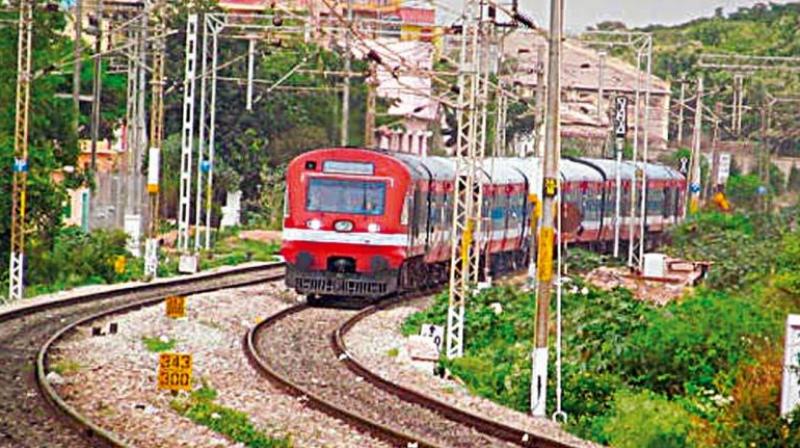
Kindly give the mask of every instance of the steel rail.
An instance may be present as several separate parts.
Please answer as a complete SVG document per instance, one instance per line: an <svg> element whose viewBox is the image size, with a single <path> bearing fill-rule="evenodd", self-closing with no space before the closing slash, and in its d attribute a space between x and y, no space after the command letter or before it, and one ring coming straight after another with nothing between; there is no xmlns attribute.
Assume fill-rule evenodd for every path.
<svg viewBox="0 0 800 448"><path fill-rule="evenodd" d="M397 304L401 300L392 300L367 307L349 319L332 334L332 343L337 356L342 360L351 371L380 389L397 396L403 400L429 409L440 414L446 418L471 427L478 431L520 446L532 448L568 448L573 446L566 443L558 441L498 422L458 408L404 386L392 382L373 372L352 356L348 350L344 339L347 333L358 323L369 316Z"/></svg>
<svg viewBox="0 0 800 448"><path fill-rule="evenodd" d="M251 365L260 375L286 392L290 395L307 398L309 407L325 413L333 417L347 422L384 441L404 447L409 446L432 448L444 448L437 444L419 437L392 428L343 408L302 387L284 375L273 369L259 353L256 347L260 333L275 325L283 319L304 311L310 307L306 304L301 304L286 309L266 319L248 331L243 339L243 348L246 356Z"/></svg>
<svg viewBox="0 0 800 448"><path fill-rule="evenodd" d="M35 365L35 380L38 391L56 418L63 420L70 426L76 429L83 439L95 446L112 447L128 447L117 435L104 429L80 413L61 398L46 378L50 349L66 335L81 325L113 315L126 313L162 302L167 294L197 294L279 280L284 277L284 262L253 265L197 275L166 280L157 283L141 284L88 294L57 301L40 303L31 306L0 313L0 322L28 316L51 310L72 307L133 294L132 303L128 303L95 313L73 322L57 331L40 348L37 354ZM237 280L241 275L246 277Z"/></svg>

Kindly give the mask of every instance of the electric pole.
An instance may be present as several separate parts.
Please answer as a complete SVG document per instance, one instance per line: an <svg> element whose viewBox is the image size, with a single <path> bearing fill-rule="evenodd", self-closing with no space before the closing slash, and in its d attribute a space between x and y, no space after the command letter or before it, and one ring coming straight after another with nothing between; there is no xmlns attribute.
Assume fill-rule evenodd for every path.
<svg viewBox="0 0 800 448"><path fill-rule="evenodd" d="M542 157L544 150L544 122L546 94L545 75L545 47L539 46L537 50L536 80L535 103L536 101L534 125L534 146L533 155L536 157ZM523 158L528 154L522 154Z"/></svg>
<svg viewBox="0 0 800 448"><path fill-rule="evenodd" d="M546 132L546 142L543 165L542 217L538 242L537 271L538 282L537 287L537 302L534 350L532 358L531 408L533 416L546 416L548 349L548 330L549 306L553 283L553 259L555 239L555 208L559 185L560 133L560 100L561 46L563 27L563 0L551 0L548 70L547 109L545 122Z"/></svg>
<svg viewBox="0 0 800 448"><path fill-rule="evenodd" d="M604 94L604 69L606 54L605 50L598 53L599 60L598 65L598 87L597 110L597 118L598 124L602 124L602 119L604 112L603 106Z"/></svg>
<svg viewBox="0 0 800 448"><path fill-rule="evenodd" d="M103 17L103 0L98 0L96 7L95 17L96 25L96 35L94 61L92 101L91 132L91 170L93 177L96 173L96 168L97 147L99 138L101 98L102 94L102 79L101 75L102 63ZM95 202L93 197L91 203Z"/></svg>
<svg viewBox="0 0 800 448"><path fill-rule="evenodd" d="M711 157L712 169L708 180L706 184L705 193L706 201L713 197L716 191L718 175L719 175L719 164L717 146L718 146L720 127L720 122L722 114L722 103L718 101L715 105L713 121L713 128L711 144Z"/></svg>
<svg viewBox="0 0 800 448"><path fill-rule="evenodd" d="M678 131L677 142L679 147L683 144L684 126L684 119L686 86L686 82L685 78L681 78L680 83L680 93L679 110L678 127Z"/></svg>
<svg viewBox="0 0 800 448"><path fill-rule="evenodd" d="M183 256L189 256L190 220L191 192L191 173L193 149L194 125L194 111L196 63L197 56L198 14L190 14L187 21L184 91L181 155L180 190L177 248Z"/></svg>
<svg viewBox="0 0 800 448"><path fill-rule="evenodd" d="M700 162L701 152L702 127L703 111L703 77L699 76L697 81L697 85L694 127L693 134L693 141L689 177L689 201L688 205L690 214L696 213L699 206L699 195L701 188L701 166Z"/></svg>
<svg viewBox="0 0 800 448"><path fill-rule="evenodd" d="M449 359L461 357L463 353L464 319L466 301L470 294L479 269L477 249L474 239L480 215L480 185L476 185L475 176L478 168L482 130L477 129L484 123L478 101L481 94L482 71L486 64L481 64L483 40L481 34L482 8L479 0L465 0L459 63L456 148L454 154L456 177L453 194L454 198L451 233L455 242L451 248L451 254L446 343L446 354Z"/></svg>
<svg viewBox="0 0 800 448"><path fill-rule="evenodd" d="M366 104L364 146L368 148L375 147L375 124L376 102L376 90L377 84L375 63L370 60L369 67L369 73L366 79L367 96L366 97Z"/></svg>
<svg viewBox="0 0 800 448"><path fill-rule="evenodd" d="M147 188L149 197L150 211L150 220L145 248L144 271L145 275L153 278L157 277L158 259L158 235L159 213L160 155L163 138L163 121L164 111L163 100L165 44L165 36L166 30L163 5L163 0L160 0L155 6L154 16L156 23L156 37L153 43L153 67L151 85L150 148L149 147Z"/></svg>
<svg viewBox="0 0 800 448"><path fill-rule="evenodd" d="M347 0L347 14L348 26L345 32L345 72L342 99L342 113L341 136L341 146L347 146L349 143L349 121L350 109L349 105L350 99L350 90L351 52L351 43L350 30L353 20L353 5L352 0Z"/></svg>
<svg viewBox="0 0 800 448"><path fill-rule="evenodd" d="M83 23L82 20L82 6L83 0L76 0L75 5L75 29L73 51L73 89L72 94L73 98L74 120L74 126L77 137L80 124L80 98L81 84L82 30Z"/></svg>
<svg viewBox="0 0 800 448"><path fill-rule="evenodd" d="M32 46L33 0L22 0L19 5L20 11L18 30L18 45L17 68L15 122L12 204L12 217L9 274L9 300L14 301L22 299L24 294L24 266L26 201L28 170L29 120Z"/></svg>

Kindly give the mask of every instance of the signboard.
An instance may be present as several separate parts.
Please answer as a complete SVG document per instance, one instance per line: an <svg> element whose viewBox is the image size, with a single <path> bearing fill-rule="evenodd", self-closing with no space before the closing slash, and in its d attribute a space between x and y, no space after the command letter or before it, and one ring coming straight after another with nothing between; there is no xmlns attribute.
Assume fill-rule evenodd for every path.
<svg viewBox="0 0 800 448"><path fill-rule="evenodd" d="M21 173L28 172L28 163L26 159L16 158L14 159L13 168L13 172L17 172Z"/></svg>
<svg viewBox="0 0 800 448"><path fill-rule="evenodd" d="M795 409L800 403L800 315L788 315L786 325L784 359L782 391L781 396L781 415L785 416Z"/></svg>
<svg viewBox="0 0 800 448"><path fill-rule="evenodd" d="M613 123L615 135L618 138L623 138L626 136L628 127L627 122L627 118L628 98L623 96L619 96L614 99L615 111Z"/></svg>
<svg viewBox="0 0 800 448"><path fill-rule="evenodd" d="M683 158L680 158L680 163L679 172L682 174L687 175L689 171L689 158L685 157L681 157Z"/></svg>
<svg viewBox="0 0 800 448"><path fill-rule="evenodd" d="M338 174L365 175L374 175L374 166L372 163L356 162L348 162L342 161L328 160L323 162L323 172L327 173Z"/></svg>
<svg viewBox="0 0 800 448"><path fill-rule="evenodd" d="M540 234L541 242L539 243L539 247L537 259L538 273L538 277L540 281L545 282L552 280L553 270L554 237L555 235L553 227L546 227L541 229Z"/></svg>
<svg viewBox="0 0 800 448"><path fill-rule="evenodd" d="M186 302L186 298L182 296L169 296L165 301L165 305L166 315L170 318L178 318L185 317L186 308L185 306Z"/></svg>
<svg viewBox="0 0 800 448"><path fill-rule="evenodd" d="M544 178L544 195L547 197L552 197L556 196L558 189L557 190L558 184L557 179L551 178Z"/></svg>
<svg viewBox="0 0 800 448"><path fill-rule="evenodd" d="M436 325L430 324L423 324L419 335L431 339L436 346L439 351L441 351L442 346L444 338L444 327Z"/></svg>
<svg viewBox="0 0 800 448"><path fill-rule="evenodd" d="M158 390L171 390L176 391L183 390L187 391L191 390L192 378L192 355L181 353L161 353L159 357L158 376Z"/></svg>
<svg viewBox="0 0 800 448"><path fill-rule="evenodd" d="M179 272L193 274L197 272L198 268L198 260L196 256L192 255L181 255L179 261Z"/></svg>
<svg viewBox="0 0 800 448"><path fill-rule="evenodd" d="M159 148L155 147L149 148L148 164L147 187L148 193L155 194L159 192L159 186L160 152Z"/></svg>
<svg viewBox="0 0 800 448"><path fill-rule="evenodd" d="M718 185L725 185L730 175L731 162L732 158L730 153L721 153L718 157L717 182Z"/></svg>

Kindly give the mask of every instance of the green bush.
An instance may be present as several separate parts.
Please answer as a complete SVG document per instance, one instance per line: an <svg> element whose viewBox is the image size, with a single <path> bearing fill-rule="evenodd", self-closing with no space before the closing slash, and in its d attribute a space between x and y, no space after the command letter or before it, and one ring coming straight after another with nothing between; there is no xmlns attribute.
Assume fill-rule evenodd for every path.
<svg viewBox="0 0 800 448"><path fill-rule="evenodd" d="M780 252L780 236L785 228L785 224L781 219L756 214L748 215L739 213L729 214L712 212L698 214L671 231L672 245L666 249L670 255L694 261L709 261L714 263L705 282L708 287L721 290L741 290L756 282L772 270L775 263L775 255Z"/></svg>
<svg viewBox="0 0 800 448"><path fill-rule="evenodd" d="M126 248L127 235L121 231L98 230L88 233L76 227L67 227L60 230L50 245L38 240L32 241L27 266L27 281L32 287L27 291L31 294L60 290L86 284L101 284L127 280L134 276L136 268L127 263L125 272L117 273L115 269L115 263L118 257L131 258Z"/></svg>
<svg viewBox="0 0 800 448"><path fill-rule="evenodd" d="M758 194L758 189L761 185L761 181L757 175L750 174L750 175L731 176L728 180L725 191L728 198L735 209L755 209L758 205L760 201L760 197Z"/></svg>
<svg viewBox="0 0 800 448"><path fill-rule="evenodd" d="M779 337L782 315L771 309L762 306L750 299L703 290L679 303L673 303L648 316L648 325L631 335L629 348L624 354L623 372L630 383L672 396L684 394L687 387L710 390L716 390L731 383L730 373L739 362L748 359L748 351L753 340L764 337L774 338Z"/></svg>
<svg viewBox="0 0 800 448"><path fill-rule="evenodd" d="M663 397L648 391L636 393L628 390L621 390L615 394L612 407L611 414L604 426L604 430L610 444L616 448L681 448L689 445L689 436L692 425L690 415L680 405L670 401Z"/></svg>

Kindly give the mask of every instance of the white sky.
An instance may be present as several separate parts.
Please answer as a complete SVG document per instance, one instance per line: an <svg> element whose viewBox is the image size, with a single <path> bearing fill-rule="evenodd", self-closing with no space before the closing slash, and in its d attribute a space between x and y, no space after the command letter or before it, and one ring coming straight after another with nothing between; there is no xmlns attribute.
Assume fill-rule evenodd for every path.
<svg viewBox="0 0 800 448"><path fill-rule="evenodd" d="M664 24L669 25L683 23L695 18L712 16L717 7L722 6L728 12L735 11L737 7L754 5L760 1L752 0L565 0L565 25L569 32L583 31L586 27L607 20L620 20L633 27L654 24ZM521 8L529 15L533 17L539 26L547 27L549 23L549 10L550 0L519 0ZM441 0L445 3L460 8L461 0ZM788 3L788 0L770 0L776 3ZM766 4L766 0L760 0Z"/></svg>

